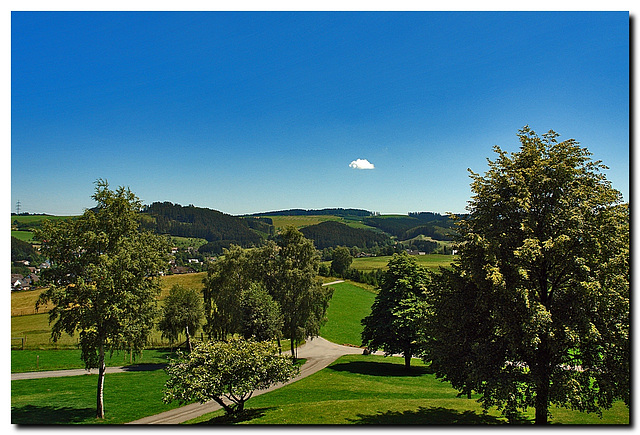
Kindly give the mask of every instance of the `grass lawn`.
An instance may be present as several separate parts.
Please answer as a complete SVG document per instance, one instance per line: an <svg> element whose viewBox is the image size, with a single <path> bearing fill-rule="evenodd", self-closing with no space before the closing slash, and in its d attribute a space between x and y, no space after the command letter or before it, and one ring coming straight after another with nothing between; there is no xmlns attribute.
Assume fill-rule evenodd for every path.
<svg viewBox="0 0 640 435"><path fill-rule="evenodd" d="M502 424L507 422L495 409L484 415L480 406L474 399L456 397L457 392L446 383L440 382L421 361L413 361L414 369L408 373L403 371L403 358L375 356L349 355L339 359L326 369L272 392L253 398L247 402L245 415L231 422L220 410L188 422L192 424L227 424L231 423L252 424L426 424ZM613 409L605 412L602 421L597 416L551 408L553 424L629 424L629 412L623 404L617 402ZM525 417L530 424L534 415L533 409Z"/></svg>
<svg viewBox="0 0 640 435"><path fill-rule="evenodd" d="M36 371L71 369L84 368L84 364L81 359L81 351L78 349L66 349L62 350L11 350L11 373L18 373ZM143 351L142 355L135 359L132 359L130 354L125 352L115 353L112 356L106 355L106 366L125 366L133 364L148 364L165 363L170 354L167 350L148 349Z"/></svg>
<svg viewBox="0 0 640 435"><path fill-rule="evenodd" d="M104 422L95 418L97 375L92 375L15 381L11 381L11 423L19 424L121 424L178 407L178 403L164 404L162 400L162 389L168 377L163 370L148 372L106 374L104 384L104 395L105 417Z"/></svg>
<svg viewBox="0 0 640 435"><path fill-rule="evenodd" d="M363 328L360 323L361 319L370 314L372 305L375 298L375 293L366 290L350 283L345 282L332 285L334 292L327 311L327 323L320 329L320 336L328 340L338 344L346 344L360 346L361 342L361 332Z"/></svg>

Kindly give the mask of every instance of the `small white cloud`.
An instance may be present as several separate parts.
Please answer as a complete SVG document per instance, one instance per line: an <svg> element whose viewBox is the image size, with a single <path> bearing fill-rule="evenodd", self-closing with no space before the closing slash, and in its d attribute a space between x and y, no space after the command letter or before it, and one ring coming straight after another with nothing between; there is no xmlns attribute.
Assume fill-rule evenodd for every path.
<svg viewBox="0 0 640 435"><path fill-rule="evenodd" d="M349 165L349 167L356 169L373 169L375 168L373 164L371 163L366 159L359 159L352 161Z"/></svg>

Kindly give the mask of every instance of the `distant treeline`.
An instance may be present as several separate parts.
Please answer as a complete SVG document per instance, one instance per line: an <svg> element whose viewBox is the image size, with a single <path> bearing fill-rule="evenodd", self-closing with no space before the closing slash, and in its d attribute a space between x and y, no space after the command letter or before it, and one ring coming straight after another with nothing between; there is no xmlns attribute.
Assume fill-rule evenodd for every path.
<svg viewBox="0 0 640 435"><path fill-rule="evenodd" d="M331 215L341 217L347 217L351 216L356 217L364 217L371 216L375 213L366 210L358 209L330 208L324 209L312 209L308 210L300 209L295 209L257 213L245 216L320 216Z"/></svg>
<svg viewBox="0 0 640 435"><path fill-rule="evenodd" d="M410 213L405 217L401 217L395 216L391 217L379 216L370 217L364 220L365 224L375 227L401 240L406 240L414 238L419 235L424 235L435 240L446 241L451 241L455 232L455 220L448 216L429 212L421 212L419 213Z"/></svg>
<svg viewBox="0 0 640 435"><path fill-rule="evenodd" d="M314 242L317 249L322 250L339 246L356 247L365 252L375 255L382 255L395 241L404 242L405 248L428 252L433 252L441 248L435 241L451 241L455 232L455 221L448 216L430 212L413 212L406 216L383 216L367 210L350 208L296 209L259 213L243 216L234 216L218 211L192 205L184 206L168 202L155 202L150 205L145 205L141 212L141 227L157 233L180 237L205 239L208 243L198 249L203 254L218 254L233 244L246 248L260 245L276 234L271 216L337 216L351 222L358 222L372 229L355 228L335 221L329 221L301 228L302 233ZM11 223L17 230L33 230L40 227L41 221L20 222L17 218ZM49 217L45 213L37 216Z"/></svg>

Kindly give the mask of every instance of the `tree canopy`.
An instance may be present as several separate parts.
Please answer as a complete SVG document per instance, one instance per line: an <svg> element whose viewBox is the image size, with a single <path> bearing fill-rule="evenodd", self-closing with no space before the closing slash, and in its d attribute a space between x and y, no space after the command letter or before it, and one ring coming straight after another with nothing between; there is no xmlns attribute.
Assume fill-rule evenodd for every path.
<svg viewBox="0 0 640 435"><path fill-rule="evenodd" d="M424 319L425 315L428 278L426 269L417 263L416 259L406 254L393 254L388 264L388 269L384 272L381 286L372 306L371 313L363 319L362 344L368 349L374 351L381 348L387 355L398 353L403 354L405 359L405 367L409 369L412 356L419 355L423 339Z"/></svg>
<svg viewBox="0 0 640 435"><path fill-rule="evenodd" d="M184 332L186 339L186 344L188 351L192 351L191 340L191 335L196 333L200 326L204 315L202 297L199 291L185 287L179 284L175 284L170 290L169 294L165 300L162 309L161 319L158 323L158 328L162 333L163 338L168 338L172 342L177 341L180 334Z"/></svg>
<svg viewBox="0 0 640 435"><path fill-rule="evenodd" d="M519 133L520 151L510 154L496 147L497 159L489 162L489 169L484 176L471 172L473 196L469 206L470 215L459 224L459 259L451 270L438 276L431 287L433 294L433 316L430 333L432 338L427 355L438 375L451 381L454 387L466 392L473 390L479 393L484 406L499 406L510 418L531 405L536 411L536 424L548 422L548 410L551 404L589 412L599 412L619 397L629 404L629 209L602 172L606 167L573 139L559 142L557 133L552 131L540 136L526 126Z"/></svg>
<svg viewBox="0 0 640 435"><path fill-rule="evenodd" d="M259 342L237 338L232 338L227 341L208 342L198 343L189 354L179 354L178 358L171 360L166 370L170 378L165 385L163 400L168 403L177 400L182 403L197 401L201 403L213 400L220 404L227 414L235 414L243 411L245 402L253 395L254 391L265 389L279 382L286 382L300 372L288 357L277 355L278 349L275 343L266 341Z"/></svg>
<svg viewBox="0 0 640 435"><path fill-rule="evenodd" d="M155 310L155 298L160 289L158 277L168 264L168 248L164 239L148 232L139 231L138 212L141 206L139 199L127 188L121 187L113 192L105 180L98 180L93 198L98 205L75 220L45 221L36 236L42 241L41 251L50 261L51 267L42 271L42 280L50 287L40 295L35 308L50 301L54 303L48 317L52 327L52 340L57 341L63 333L73 334L78 332L82 358L87 368L99 368L97 403L97 417L104 418L103 387L106 351L129 350L135 355L141 351L154 324Z"/></svg>
<svg viewBox="0 0 640 435"><path fill-rule="evenodd" d="M268 241L264 246L247 250L234 245L224 251L224 255L209 267L203 291L207 321L205 331L214 338L222 340L234 333L265 336L273 334L279 327L279 333L268 338L289 338L291 345L291 351L295 360L295 343L317 335L321 326L326 319L325 314L332 291L329 287L323 287L317 277L319 262L319 257L312 242L304 237L301 232L290 226L278 234L276 242Z"/></svg>

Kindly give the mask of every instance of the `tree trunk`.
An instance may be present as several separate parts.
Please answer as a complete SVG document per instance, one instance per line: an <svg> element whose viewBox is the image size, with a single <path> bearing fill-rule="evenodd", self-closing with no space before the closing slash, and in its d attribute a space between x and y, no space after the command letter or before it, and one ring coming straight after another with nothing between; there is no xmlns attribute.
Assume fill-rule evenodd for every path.
<svg viewBox="0 0 640 435"><path fill-rule="evenodd" d="M534 372L536 389L535 406L535 425L543 425L547 424L548 416L549 397L550 375L551 358L548 348L548 337L542 335L537 355L537 359Z"/></svg>
<svg viewBox="0 0 640 435"><path fill-rule="evenodd" d="M535 407L535 425L546 425L548 421L548 413L549 379L548 375L542 379L541 379L536 388Z"/></svg>
<svg viewBox="0 0 640 435"><path fill-rule="evenodd" d="M104 413L103 392L104 386L105 364L105 359L104 344L101 343L99 347L99 371L98 375L97 396L97 405L96 418L100 419L104 419Z"/></svg>
<svg viewBox="0 0 640 435"><path fill-rule="evenodd" d="M213 400L221 406L224 410L227 415L229 415L233 414L234 410L234 409L225 403L222 398L218 397L213 397Z"/></svg>
<svg viewBox="0 0 640 435"><path fill-rule="evenodd" d="M186 341L187 349L188 352L191 353L192 349L190 338L189 330L188 325L185 328Z"/></svg>
<svg viewBox="0 0 640 435"><path fill-rule="evenodd" d="M297 361L297 357L295 351L295 341L292 337L290 340L290 345L292 358L294 363Z"/></svg>
<svg viewBox="0 0 640 435"><path fill-rule="evenodd" d="M404 355L404 366L405 370L409 371L411 367L411 361L412 355L411 351L409 351L405 350Z"/></svg>

